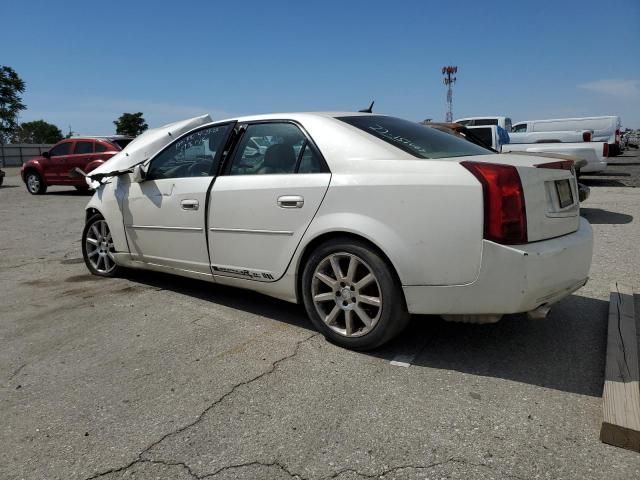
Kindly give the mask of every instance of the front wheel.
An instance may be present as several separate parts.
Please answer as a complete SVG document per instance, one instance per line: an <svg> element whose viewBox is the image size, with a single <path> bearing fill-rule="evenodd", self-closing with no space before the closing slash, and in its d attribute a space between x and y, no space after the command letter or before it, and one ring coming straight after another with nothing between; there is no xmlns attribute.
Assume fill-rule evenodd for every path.
<svg viewBox="0 0 640 480"><path fill-rule="evenodd" d="M334 239L323 244L311 254L304 268L302 282L302 294L306 310L311 320L318 330L330 341L343 347L358 350L369 350L377 347L388 341L403 330L408 323L409 317L401 287L392 270L381 254L363 242L349 239Z"/></svg>
<svg viewBox="0 0 640 480"><path fill-rule="evenodd" d="M37 172L33 171L29 171L25 177L25 181L28 191L33 195L43 194L47 191L47 186L41 176Z"/></svg>
<svg viewBox="0 0 640 480"><path fill-rule="evenodd" d="M86 265L92 274L105 277L114 277L119 273L120 267L116 265L114 258L115 251L111 234L107 223L101 215L95 213L87 222L84 228L82 236L82 247L83 257Z"/></svg>

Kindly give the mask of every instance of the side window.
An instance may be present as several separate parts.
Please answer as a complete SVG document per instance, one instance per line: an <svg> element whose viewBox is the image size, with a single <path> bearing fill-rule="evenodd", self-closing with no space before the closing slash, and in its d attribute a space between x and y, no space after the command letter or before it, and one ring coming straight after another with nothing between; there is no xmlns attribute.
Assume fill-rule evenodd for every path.
<svg viewBox="0 0 640 480"><path fill-rule="evenodd" d="M526 132L527 128L526 122L521 124L516 124L513 129L513 132L517 133Z"/></svg>
<svg viewBox="0 0 640 480"><path fill-rule="evenodd" d="M179 139L164 150L152 160L147 177L149 179L179 178L216 175L219 159L218 151L222 148L230 125L220 125L199 130Z"/></svg>
<svg viewBox="0 0 640 480"><path fill-rule="evenodd" d="M304 149L302 152L299 168L297 173L320 173L322 170L322 165L319 157L314 152L308 142L305 142Z"/></svg>
<svg viewBox="0 0 640 480"><path fill-rule="evenodd" d="M496 119L475 119L473 125L476 126L494 125L498 125L498 120Z"/></svg>
<svg viewBox="0 0 640 480"><path fill-rule="evenodd" d="M66 155L70 154L71 142L66 142L57 145L53 147L50 151L50 156L52 157L57 156Z"/></svg>
<svg viewBox="0 0 640 480"><path fill-rule="evenodd" d="M75 143L74 154L84 154L93 153L93 144L95 143L88 141L78 141Z"/></svg>
<svg viewBox="0 0 640 480"><path fill-rule="evenodd" d="M98 153L102 153L107 151L107 146L104 144L100 143L96 143L95 146L95 152Z"/></svg>
<svg viewBox="0 0 640 480"><path fill-rule="evenodd" d="M296 173L297 169L302 173L312 173L321 171L321 163L309 145L306 138L297 126L290 123L266 123L249 125L243 135L234 154L229 175L282 174Z"/></svg>

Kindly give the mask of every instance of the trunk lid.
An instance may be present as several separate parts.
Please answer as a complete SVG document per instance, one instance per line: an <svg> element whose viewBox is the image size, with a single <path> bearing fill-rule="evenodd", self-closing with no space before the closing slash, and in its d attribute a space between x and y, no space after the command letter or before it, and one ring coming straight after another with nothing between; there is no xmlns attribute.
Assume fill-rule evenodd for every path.
<svg viewBox="0 0 640 480"><path fill-rule="evenodd" d="M574 169L550 168L543 165L558 163L558 158L535 155L507 154L466 157L467 162L481 162L508 165L515 167L519 175L524 196L526 212L528 243L561 236L577 231L579 227L579 202L578 187Z"/></svg>

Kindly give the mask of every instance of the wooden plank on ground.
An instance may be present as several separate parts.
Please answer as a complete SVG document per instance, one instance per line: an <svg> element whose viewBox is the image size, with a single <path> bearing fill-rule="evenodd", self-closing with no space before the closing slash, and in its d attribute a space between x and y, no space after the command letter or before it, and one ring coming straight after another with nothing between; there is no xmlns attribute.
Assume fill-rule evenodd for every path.
<svg viewBox="0 0 640 480"><path fill-rule="evenodd" d="M611 287L604 389L603 394L603 421L600 436L601 442L640 452L640 378L638 358L638 340L636 336L636 322L634 314L634 302L633 291L630 287L616 283Z"/></svg>

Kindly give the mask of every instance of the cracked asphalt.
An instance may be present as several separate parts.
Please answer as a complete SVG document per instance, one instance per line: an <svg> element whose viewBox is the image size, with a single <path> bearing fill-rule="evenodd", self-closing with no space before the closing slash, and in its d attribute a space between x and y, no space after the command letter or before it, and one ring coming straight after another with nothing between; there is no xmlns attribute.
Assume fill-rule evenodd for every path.
<svg viewBox="0 0 640 480"><path fill-rule="evenodd" d="M87 197L59 186L44 196L29 196L13 169L8 169L0 197L0 479L292 479L356 479L529 478L640 479L640 455L599 442L609 286L612 281L627 282L640 292L640 190L633 185L638 157L627 156L616 159L628 163L591 180L591 198L584 204L583 215L591 221L596 235L592 277L588 285L554 307L548 319L534 322L521 315L508 316L496 325L453 324L428 316L414 317L408 330L391 344L366 354L343 350L328 343L311 328L301 307L252 293L156 273L130 272L122 279L99 279L88 274L80 258L80 236ZM416 354L409 369L389 364L400 353Z"/></svg>

